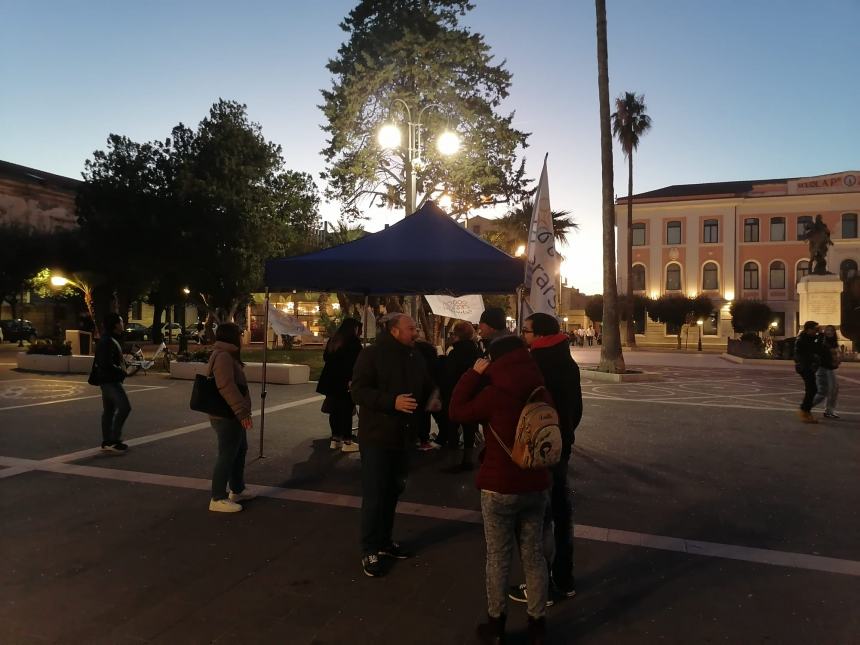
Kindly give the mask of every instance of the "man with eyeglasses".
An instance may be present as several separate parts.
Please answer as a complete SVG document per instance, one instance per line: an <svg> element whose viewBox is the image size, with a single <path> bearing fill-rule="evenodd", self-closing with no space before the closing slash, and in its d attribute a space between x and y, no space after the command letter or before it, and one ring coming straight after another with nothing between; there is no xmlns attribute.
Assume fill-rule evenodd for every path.
<svg viewBox="0 0 860 645"><path fill-rule="evenodd" d="M575 437L575 429L579 425L583 410L579 368L571 355L567 336L561 332L558 320L549 314L537 313L530 316L524 321L521 332L540 370L557 409L563 444L562 454L559 463L551 469L552 481L550 513L554 528L554 551L547 560L550 571L551 593L547 604L552 604L555 598L573 597L575 593L575 580L573 570L573 511L568 483L568 466ZM515 601L527 602L527 589L525 583L511 588L509 597Z"/></svg>

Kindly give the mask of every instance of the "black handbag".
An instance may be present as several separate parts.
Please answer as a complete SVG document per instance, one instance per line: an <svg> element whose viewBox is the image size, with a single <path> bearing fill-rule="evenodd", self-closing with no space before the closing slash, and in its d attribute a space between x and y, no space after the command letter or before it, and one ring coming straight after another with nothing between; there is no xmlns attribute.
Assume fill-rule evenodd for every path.
<svg viewBox="0 0 860 645"><path fill-rule="evenodd" d="M208 375L196 374L192 390L190 402L190 408L196 411L223 418L233 418L235 415L231 407L222 396L218 388L215 378L212 374L210 369Z"/></svg>
<svg viewBox="0 0 860 645"><path fill-rule="evenodd" d="M100 371L94 357L92 368L87 381L89 385L96 386L101 386Z"/></svg>

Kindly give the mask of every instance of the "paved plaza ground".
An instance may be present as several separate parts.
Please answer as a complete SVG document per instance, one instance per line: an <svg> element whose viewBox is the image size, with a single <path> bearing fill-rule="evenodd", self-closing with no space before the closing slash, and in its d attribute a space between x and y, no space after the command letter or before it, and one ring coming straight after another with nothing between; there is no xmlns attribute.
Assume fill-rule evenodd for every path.
<svg viewBox="0 0 860 645"><path fill-rule="evenodd" d="M313 385L269 386L263 459L259 458L259 416L252 434L246 478L260 497L235 516L207 512L209 479L215 455L215 440L204 418L187 408L191 384L150 373L126 381L133 410L126 427L129 454L107 457L98 452L100 395L81 375L35 375L12 370L13 353L3 351L0 364L0 643L417 643L468 643L484 611L482 531L474 476L439 473L458 456L447 450L413 454L412 472L395 527L397 537L418 551L417 558L395 563L383 580L362 575L358 550L359 456L329 451L327 423ZM860 634L860 371L840 372L840 419L808 427L794 417L802 383L790 367L735 366L714 355L632 352L627 362L661 375L657 382L622 384L584 382L585 412L572 460L571 477L575 489L577 596L548 610L552 643L858 643ZM512 643L524 642L525 607L510 606ZM580 349L573 354L583 365L598 361L598 349ZM252 386L255 408L259 405L260 386Z"/></svg>

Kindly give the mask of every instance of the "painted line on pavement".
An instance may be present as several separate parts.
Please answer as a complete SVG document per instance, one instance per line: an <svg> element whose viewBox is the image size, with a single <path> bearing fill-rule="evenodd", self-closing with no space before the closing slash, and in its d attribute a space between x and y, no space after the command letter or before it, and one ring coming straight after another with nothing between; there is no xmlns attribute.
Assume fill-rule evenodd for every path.
<svg viewBox="0 0 860 645"><path fill-rule="evenodd" d="M726 559L860 577L860 561L695 540L576 524L574 532L576 538L615 544L634 546L708 557ZM166 475L54 462L34 462L34 470L53 473L205 491L210 489L211 483L209 479ZM361 507L361 496L270 486L248 485L246 489L261 497L355 509ZM482 524L481 511L450 507L443 507L402 501L397 508L398 514L434 519Z"/></svg>
<svg viewBox="0 0 860 645"><path fill-rule="evenodd" d="M102 398L100 394L86 396L60 399L52 401L17 405L13 406L0 407L0 412L10 410L32 407L59 404L68 402L84 400L98 398ZM126 394L130 394L160 389L166 389L166 386L128 386L138 388L133 390L128 389Z"/></svg>
<svg viewBox="0 0 860 645"><path fill-rule="evenodd" d="M582 399L592 399L602 401L615 401L631 403L651 403L665 405L674 405L708 407L743 409L752 410L762 412L796 412L799 408L753 406L734 404L717 403L695 402L687 402L675 400L653 399L630 399L626 398L584 394ZM840 416L860 416L860 412L846 411L839 410ZM713 398L735 398L731 395L713 396ZM792 393L797 394L796 390Z"/></svg>
<svg viewBox="0 0 860 645"><path fill-rule="evenodd" d="M128 446L138 446L153 442L178 436L199 430L211 427L209 421L206 421L173 429L124 441ZM62 463L75 461L102 453L101 448L90 448L50 458L44 461ZM317 395L306 398L266 408L266 413L272 413L304 405L323 400L324 396ZM252 416L259 416L260 410L252 412Z"/></svg>

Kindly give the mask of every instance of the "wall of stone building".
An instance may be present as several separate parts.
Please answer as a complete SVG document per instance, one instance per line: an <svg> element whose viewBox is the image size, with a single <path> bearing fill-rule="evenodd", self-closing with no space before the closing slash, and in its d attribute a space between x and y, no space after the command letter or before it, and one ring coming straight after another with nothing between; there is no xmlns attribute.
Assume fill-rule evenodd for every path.
<svg viewBox="0 0 860 645"><path fill-rule="evenodd" d="M0 223L14 223L44 231L73 228L77 226L75 210L75 193L68 190L28 183L0 176Z"/></svg>

